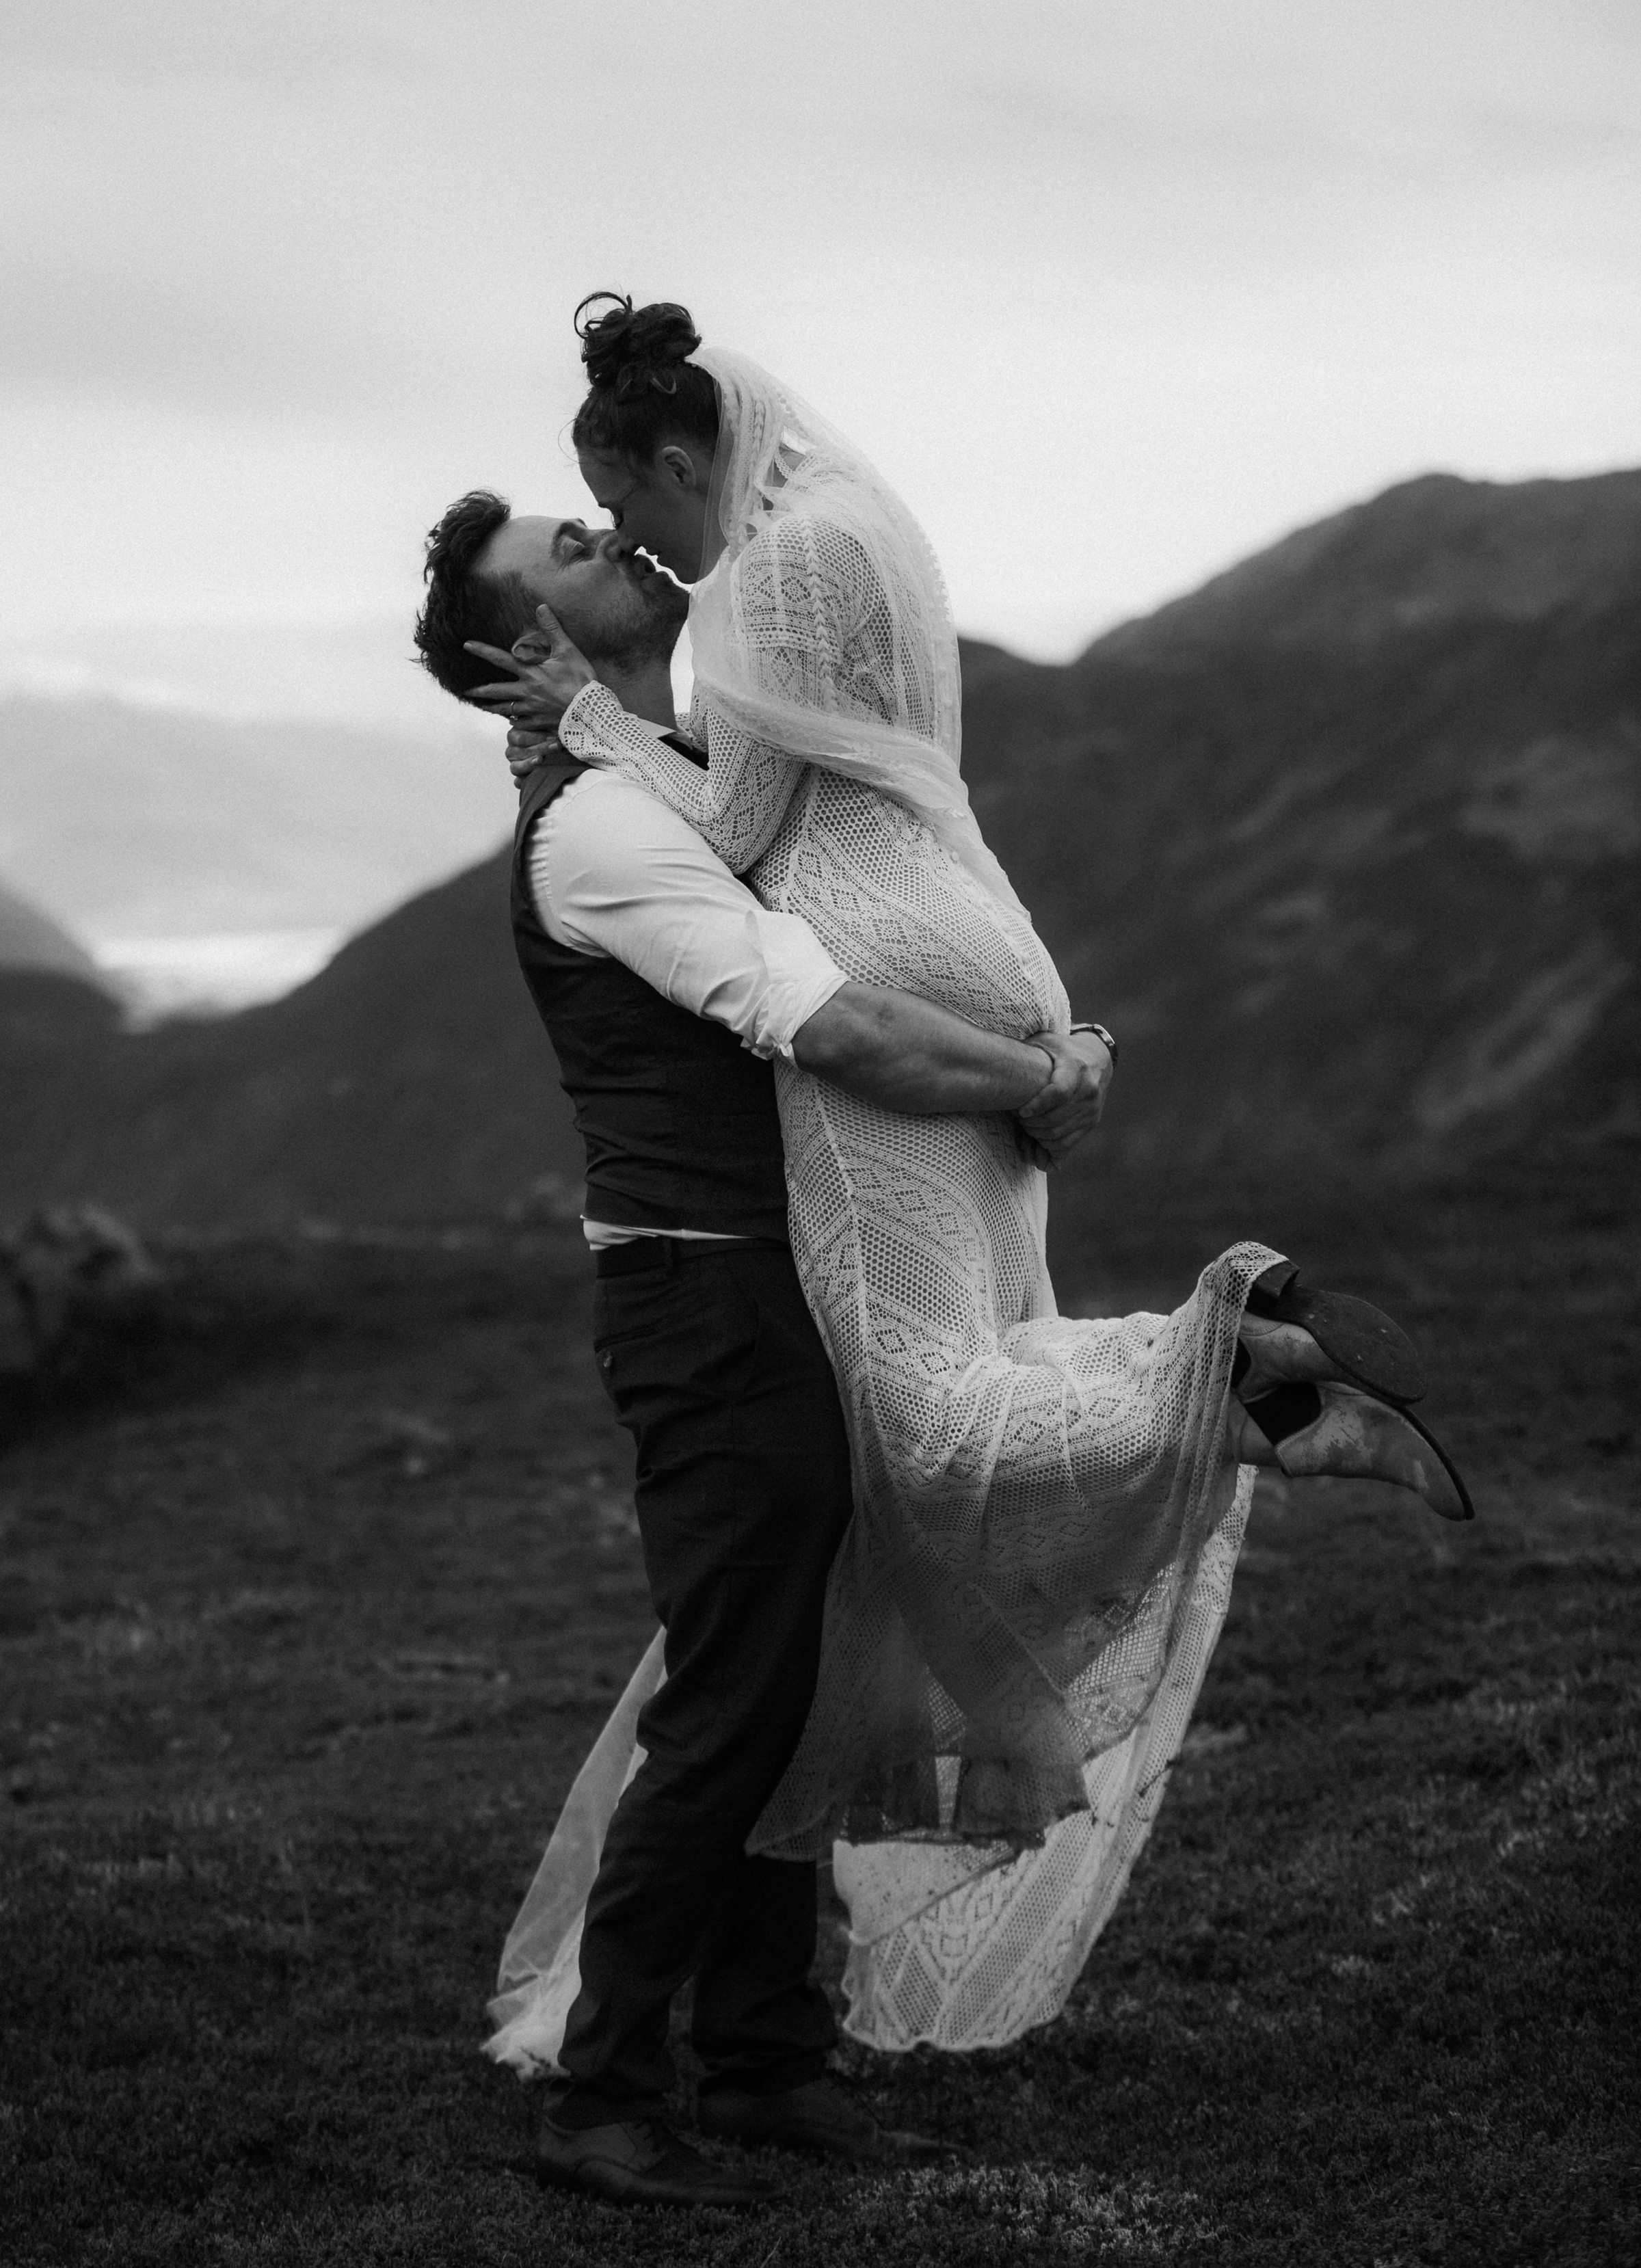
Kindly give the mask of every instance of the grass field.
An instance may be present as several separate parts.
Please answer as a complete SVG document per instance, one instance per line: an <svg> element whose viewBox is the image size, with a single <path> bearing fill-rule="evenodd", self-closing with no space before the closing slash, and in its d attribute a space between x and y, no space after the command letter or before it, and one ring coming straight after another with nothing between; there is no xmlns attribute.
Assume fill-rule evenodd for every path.
<svg viewBox="0 0 1641 2268"><path fill-rule="evenodd" d="M570 1775L648 1631L620 1436L607 1420L586 1347L587 1266L572 1234L402 1247L319 1239L171 1248L159 1314L47 1395L13 1404L0 1469L0 2258L7 2263L450 2264L1172 2262L1466 2268L1641 2260L1641 1842L1640 1234L1616 1173L1424 1193L1069 1186L1056 1267L1067 1306L1171 1305L1210 1252L1247 1228L1397 1307L1431 1351L1431 1412L1472 1473L1482 1518L1453 1529L1394 1493L1336 1484L1262 1486L1229 1622L1153 1843L1063 2019L1002 2054L843 2059L882 2114L968 2146L960 2169L887 2181L784 2159L783 2202L759 2215L628 2214L538 2189L528 2172L534 2095L477 2052L499 1943Z"/></svg>

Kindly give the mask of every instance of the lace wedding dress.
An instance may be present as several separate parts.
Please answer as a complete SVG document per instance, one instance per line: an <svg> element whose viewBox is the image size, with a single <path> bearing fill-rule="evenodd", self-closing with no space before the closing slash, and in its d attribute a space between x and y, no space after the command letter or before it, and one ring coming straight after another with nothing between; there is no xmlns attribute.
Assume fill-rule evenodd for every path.
<svg viewBox="0 0 1641 2268"><path fill-rule="evenodd" d="M1225 1446L1231 1370L1247 1288L1279 1256L1249 1243L1222 1255L1173 1315L1060 1318L1044 1261L1045 1187L1009 1117L911 1117L886 1111L777 1060L794 1261L839 1381L852 1446L857 1513L830 1577L820 1686L801 1745L752 1840L775 1857L831 1858L850 1918L847 2029L877 2047L997 2045L1058 2012L1148 1833L1225 1613L1252 1484ZM697 691L689 729L710 755L705 772L637 727L605 688L579 696L560 729L572 754L626 771L683 814L769 906L804 917L849 977L911 990L1016 1038L1070 1023L1059 976L975 825L957 768L957 655L943 587L922 534L865 460L754 364L705 352L723 401L721 519L727 549L691 602ZM579 1917L609 1813L637 1764L632 1727L661 1673L658 1638L578 1778L504 1955L492 2052L525 2068L552 2060L575 1990Z"/></svg>

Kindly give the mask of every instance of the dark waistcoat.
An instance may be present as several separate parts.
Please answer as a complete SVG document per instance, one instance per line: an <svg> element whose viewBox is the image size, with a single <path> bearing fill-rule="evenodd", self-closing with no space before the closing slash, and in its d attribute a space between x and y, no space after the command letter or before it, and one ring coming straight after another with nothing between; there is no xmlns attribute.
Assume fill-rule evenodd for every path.
<svg viewBox="0 0 1641 2268"><path fill-rule="evenodd" d="M532 822L585 766L565 761L532 772L521 799L511 868L511 924L521 969L552 1042L586 1151L587 1218L615 1225L784 1238L787 1230L784 1164L771 1067L746 1050L728 1029L673 1005L618 961L577 953L550 939L536 916L528 884L527 844Z"/></svg>

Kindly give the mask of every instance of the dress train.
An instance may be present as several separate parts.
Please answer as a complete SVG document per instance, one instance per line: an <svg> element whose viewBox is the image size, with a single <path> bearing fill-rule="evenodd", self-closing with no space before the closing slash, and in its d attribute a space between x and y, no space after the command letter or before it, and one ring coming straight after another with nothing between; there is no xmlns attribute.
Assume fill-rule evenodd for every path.
<svg viewBox="0 0 1641 2268"><path fill-rule="evenodd" d="M1150 1705L1122 1742L1082 1767L1089 1808L1056 1822L1040 1850L964 1845L834 1844L833 1881L850 1914L850 1950L843 1979L846 2034L880 2051L902 2051L922 2043L958 2051L1004 2044L1056 2015L1121 1895L1157 1814L1224 1617L1251 1496L1254 1469L1240 1469L1233 1508L1203 1558L1184 1618L1183 1638ZM526 2076L553 2070L578 1987L582 1917L614 1806L644 1758L635 1735L638 1713L664 1679L663 1633L658 1631L573 1784L534 1882L505 1941L486 2053Z"/></svg>

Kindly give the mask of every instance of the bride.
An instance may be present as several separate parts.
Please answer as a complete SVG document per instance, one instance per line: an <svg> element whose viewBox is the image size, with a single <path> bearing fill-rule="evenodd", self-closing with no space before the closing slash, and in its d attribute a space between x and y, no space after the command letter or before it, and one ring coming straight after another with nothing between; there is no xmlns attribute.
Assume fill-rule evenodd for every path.
<svg viewBox="0 0 1641 2268"><path fill-rule="evenodd" d="M1309 1311L1280 1255L1250 1241L1220 1255L1175 1313L1091 1321L1059 1317L1044 1258L1046 1181L1008 1119L898 1116L777 1060L793 1258L838 1381L850 1436L857 1513L829 1581L821 1679L803 1741L750 1845L788 1859L831 1857L850 1919L848 2029L878 2047L997 2045L1057 2013L1145 1840L1225 1612L1255 1466L1377 1474L1416 1489L1447 1517L1468 1516L1462 1484L1441 1450L1399 1407L1418 1391L1406 1347L1388 1346L1350 1301ZM591 388L573 428L583 476L622 535L688 582L695 690L688 728L706 769L638 728L552 623L506 657L511 682L490 692L522 744L555 730L572 757L623 771L684 816L771 909L802 917L850 978L909 990L1015 1038L1071 1027L1061 979L975 821L960 776L958 646L938 562L910 513L857 450L754 362L702 345L685 309L617 301L581 331ZM526 2066L551 2059L574 1987L578 1918L609 1811L635 1764L633 1722L660 1673L658 1640L582 1772L508 1947L494 2053Z"/></svg>

